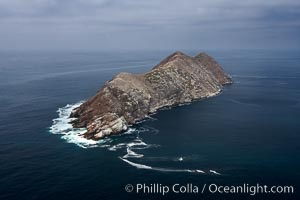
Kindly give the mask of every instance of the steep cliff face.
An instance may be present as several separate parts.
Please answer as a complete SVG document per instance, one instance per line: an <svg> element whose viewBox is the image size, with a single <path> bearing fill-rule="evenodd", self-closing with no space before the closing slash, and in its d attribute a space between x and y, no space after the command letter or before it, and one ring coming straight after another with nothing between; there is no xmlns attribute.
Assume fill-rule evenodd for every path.
<svg viewBox="0 0 300 200"><path fill-rule="evenodd" d="M231 78L227 75L226 74L220 65L210 56L203 52L194 57L204 66L204 68L212 73L218 79L219 83L220 83L223 85L232 83L232 82Z"/></svg>
<svg viewBox="0 0 300 200"><path fill-rule="evenodd" d="M204 53L201 53L194 57L188 56L180 52L176 52L163 60L150 71L144 74L140 74L120 73L111 80L105 83L98 93L72 112L71 116L78 119L72 122L74 127L86 127L87 131L85 137L96 140L112 134L116 134L127 130L129 125L133 124L145 118L150 114L155 112L161 108L168 106L174 106L179 104L191 102L193 100L200 99L216 95L221 91L222 85L232 83L230 78L213 58Z"/></svg>

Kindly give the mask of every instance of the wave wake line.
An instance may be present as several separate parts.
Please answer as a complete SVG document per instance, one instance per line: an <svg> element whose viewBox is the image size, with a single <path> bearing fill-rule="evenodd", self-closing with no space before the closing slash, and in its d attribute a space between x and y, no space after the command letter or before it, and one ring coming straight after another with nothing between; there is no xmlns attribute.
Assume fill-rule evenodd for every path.
<svg viewBox="0 0 300 200"><path fill-rule="evenodd" d="M92 140L84 138L83 134L87 131L85 128L73 128L70 122L75 119L69 117L73 109L78 107L84 102L82 101L74 104L69 104L57 110L58 114L58 118L52 119L53 123L49 130L52 134L56 134L61 135L62 140L63 138L68 143L73 143L77 145L82 148L104 147L111 151L116 151L120 149L126 149L126 154L122 157L118 157L123 161L139 169L144 169L157 171L164 172L179 172L192 173L211 174L220 175L222 174L214 170L205 171L198 169L180 169L168 168L154 167L129 161L128 158L134 158L139 159L144 157L144 154L136 153L135 150L140 150L160 146L153 144L148 144L139 137L139 133L146 132L154 133L154 134L158 133L158 130L150 127L131 128L123 134L125 135L130 134L136 134L135 138L129 142L120 143L114 144L119 138L108 138L97 141ZM179 161L183 161L183 157L179 157Z"/></svg>
<svg viewBox="0 0 300 200"><path fill-rule="evenodd" d="M120 157L119 157L121 160L129 164L130 165L135 167L139 169L144 169L157 171L164 172L183 172L194 173L198 173L205 174L206 172L202 170L198 169L176 169L168 168L152 167L147 165L135 163L124 158ZM221 173L219 173L214 170L209 170L208 174L209 173L211 173L217 175L221 175Z"/></svg>

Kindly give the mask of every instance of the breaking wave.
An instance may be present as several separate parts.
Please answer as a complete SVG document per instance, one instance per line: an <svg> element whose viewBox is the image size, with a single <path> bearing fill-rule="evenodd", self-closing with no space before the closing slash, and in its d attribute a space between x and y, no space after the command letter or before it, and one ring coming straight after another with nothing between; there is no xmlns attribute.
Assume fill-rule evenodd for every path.
<svg viewBox="0 0 300 200"><path fill-rule="evenodd" d="M57 110L58 114L58 118L52 120L53 122L52 126L51 126L49 131L54 134L58 134L63 136L60 137L65 140L68 143L73 143L83 148L88 148L97 147L109 141L109 139L102 140L96 141L87 139L82 136L86 132L86 128L73 128L70 122L76 118L71 118L69 117L73 109L74 109L80 106L83 102L84 101L82 101L75 104L68 104L65 106Z"/></svg>
<svg viewBox="0 0 300 200"><path fill-rule="evenodd" d="M69 117L73 109L78 107L84 102L83 101L73 104L69 104L57 110L58 114L58 118L53 119L53 124L48 130L53 134L61 135L62 140L63 139L68 143L72 143L77 145L82 148L92 148L99 147L106 148L110 151L117 151L126 154L121 157L119 157L121 160L139 169L145 169L164 172L183 172L194 173L209 174L222 175L214 170L205 171L198 169L180 169L166 168L154 167L129 161L128 159L144 159L144 154L137 153L137 151L146 149L159 147L161 145L153 144L148 144L140 137L140 133L149 133L156 134L159 132L157 129L150 127L135 127L137 128L130 127L127 131L120 135L109 138L102 139L98 141L86 139L83 134L87 131L85 128L73 128L73 126L69 123L77 118L71 118ZM190 158L186 157L179 157L170 159L174 161L179 161L181 162ZM149 157L150 160L155 159L160 160L169 159L171 158L156 157ZM157 120L154 118L148 117L152 120Z"/></svg>
<svg viewBox="0 0 300 200"><path fill-rule="evenodd" d="M77 118L71 118L69 117L72 111L73 110L81 105L85 101L81 101L74 104L69 104L57 110L58 118L53 119L52 126L48 129L52 134L56 134L61 135L62 139L69 143L73 143L83 148L105 147L112 151L115 151L123 148L127 148L128 157L141 157L141 154L137 154L129 148L138 149L143 149L148 148L151 146L158 146L156 145L149 145L142 141L143 140L139 137L139 133L147 132L152 133L158 133L158 130L151 127L144 127L134 128L130 127L127 131L120 135L131 135L136 134L136 138L128 143L121 143L113 144L114 140L111 138L107 138L97 141L84 138L83 134L87 131L85 128L73 128L70 122ZM155 120L155 119L150 117L150 120Z"/></svg>

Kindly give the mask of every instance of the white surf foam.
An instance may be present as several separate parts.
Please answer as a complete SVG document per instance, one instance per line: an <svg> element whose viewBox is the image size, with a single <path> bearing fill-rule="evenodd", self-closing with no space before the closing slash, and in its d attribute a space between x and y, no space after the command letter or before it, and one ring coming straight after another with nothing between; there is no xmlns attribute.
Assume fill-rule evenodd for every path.
<svg viewBox="0 0 300 200"><path fill-rule="evenodd" d="M125 147L126 147L126 143L120 143L109 147L108 150L113 151L117 151L115 150L121 149Z"/></svg>
<svg viewBox="0 0 300 200"><path fill-rule="evenodd" d="M145 165L140 164L132 162L126 159L119 157L120 159L129 164L137 168L142 169L152 169L152 167Z"/></svg>
<svg viewBox="0 0 300 200"><path fill-rule="evenodd" d="M131 128L131 126L128 130L121 134L124 135L131 134L137 131L136 130L135 128Z"/></svg>
<svg viewBox="0 0 300 200"><path fill-rule="evenodd" d="M115 151L119 149L126 148L126 149L130 148L130 150L135 149L146 149L153 145L150 145L146 144L138 135L134 139L127 143L120 143L110 146L108 149L112 151ZM139 133L136 129L132 129L130 132L133 134L134 133ZM130 133L126 133L124 134L128 134Z"/></svg>
<svg viewBox="0 0 300 200"><path fill-rule="evenodd" d="M202 170L196 169L197 170L185 169L177 169L167 168L153 167L146 165L136 163L128 160L123 157L124 158L120 157L119 157L120 159L129 164L132 166L133 166L139 169L144 169L157 171L166 172L180 172L197 173L206 173Z"/></svg>
<svg viewBox="0 0 300 200"><path fill-rule="evenodd" d="M136 146L146 146L148 145L144 142L138 137L134 140L133 141L133 142L128 143L127 146L130 147L134 148Z"/></svg>
<svg viewBox="0 0 300 200"><path fill-rule="evenodd" d="M129 158L131 157L136 158L140 158L144 156L143 154L139 154L133 151L133 150L144 149L149 148L151 145L146 144L138 135L133 141L126 144L125 143L126 147L127 154L122 157L125 158Z"/></svg>
<svg viewBox="0 0 300 200"><path fill-rule="evenodd" d="M65 141L69 143L73 143L83 148L88 148L97 147L102 145L108 142L110 142L110 139L105 139L97 141L87 139L82 136L86 132L86 128L73 128L70 122L76 118L71 118L69 117L73 109L74 109L80 106L83 102L83 101L73 104L67 104L67 105L63 107L58 109L58 118L54 119L53 118L53 123L49 131L53 134L57 134L62 135L61 138L65 140Z"/></svg>
<svg viewBox="0 0 300 200"><path fill-rule="evenodd" d="M134 158L140 158L144 156L143 154L139 154L135 152L128 147L127 150L127 154L122 157L125 158L131 158L129 157Z"/></svg>
<svg viewBox="0 0 300 200"><path fill-rule="evenodd" d="M121 135L134 134L136 137L129 142L124 142L113 145L114 142L119 140L110 139L109 138L96 141L87 139L82 136L87 130L84 128L73 128L70 122L76 118L69 118L72 110L80 106L84 102L79 102L75 104L69 104L63 107L58 109L58 118L53 119L53 123L49 130L52 134L56 134L63 135L60 137L69 143L73 143L83 148L104 147L111 151L116 151L120 149L126 149L126 153L123 157L119 157L120 159L134 167L141 169L145 169L158 171L165 172L176 172L199 173L206 173L205 171L198 169L179 169L167 168L153 167L146 165L141 164L130 161L126 158L141 158L145 156L134 151L152 147L156 147L160 145L148 144L142 140L139 134L145 132L154 133L158 133L158 130L150 127L128 128L130 129ZM209 172L218 175L222 175L214 170L209 170ZM183 161L183 157L177 157L176 161Z"/></svg>
<svg viewBox="0 0 300 200"><path fill-rule="evenodd" d="M215 171L216 170L209 170L209 172L217 175L222 175L220 173Z"/></svg>

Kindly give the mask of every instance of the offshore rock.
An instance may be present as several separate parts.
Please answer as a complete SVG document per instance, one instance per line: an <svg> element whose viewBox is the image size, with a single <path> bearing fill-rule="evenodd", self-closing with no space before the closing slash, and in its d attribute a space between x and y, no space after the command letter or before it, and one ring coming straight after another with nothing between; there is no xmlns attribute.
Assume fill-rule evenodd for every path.
<svg viewBox="0 0 300 200"><path fill-rule="evenodd" d="M97 140L110 135L120 133L127 130L128 126L146 118L146 117L164 107L170 106L174 106L209 97L214 96L221 92L223 85L232 83L231 79L214 59L205 53L201 53L194 57L188 56L180 52L176 52L163 60L150 71L143 74L120 73L111 80L107 82L96 94L78 108L74 109L70 117L78 118L72 122L74 128L81 128L85 127L87 130L85 137L91 139Z"/></svg>

